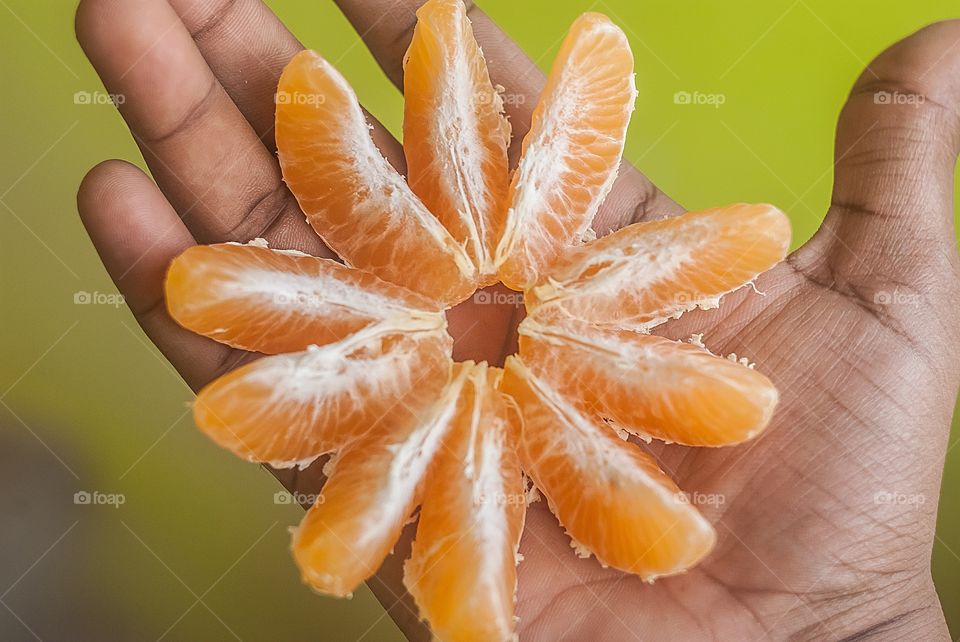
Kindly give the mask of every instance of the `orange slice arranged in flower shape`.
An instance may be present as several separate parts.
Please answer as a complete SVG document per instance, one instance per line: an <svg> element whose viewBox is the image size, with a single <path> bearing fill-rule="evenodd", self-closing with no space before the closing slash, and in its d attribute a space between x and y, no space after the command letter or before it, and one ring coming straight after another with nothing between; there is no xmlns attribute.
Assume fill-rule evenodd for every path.
<svg viewBox="0 0 960 642"><path fill-rule="evenodd" d="M352 89L338 72L316 53L308 50L297 54L284 70L279 82L277 98L276 137L283 176L317 234L349 265L369 271L386 280L428 296L444 304L456 304L476 290L477 270L460 244L449 233L375 147L366 118Z"/></svg>
<svg viewBox="0 0 960 642"><path fill-rule="evenodd" d="M298 252L270 250L263 244L220 244L190 248L174 260L169 269L166 282L167 305L174 318L194 331L236 348L272 354L303 350L312 345L322 345L343 339L364 328L375 324L398 331L412 330L419 323L426 327L441 327L443 323L442 307L426 298L382 280L367 272L350 269L333 260L313 257Z"/></svg>
<svg viewBox="0 0 960 642"><path fill-rule="evenodd" d="M698 307L706 309L717 306L722 295L740 287L782 259L789 247L790 228L788 219L773 206L740 204L630 225L600 239L569 251L525 295L526 306L541 318L577 318L594 323L645 332L667 320Z"/></svg>
<svg viewBox="0 0 960 642"><path fill-rule="evenodd" d="M527 369L518 358L509 357L503 389L521 406L524 422L521 452L523 467L547 498L551 509L582 551L591 552L604 564L650 579L686 570L709 552L715 540L714 529L682 495L677 487L657 466L653 459L635 446L623 441L598 418L589 417L547 382Z"/></svg>
<svg viewBox="0 0 960 642"><path fill-rule="evenodd" d="M464 244L480 275L481 287L497 282L494 255L502 232L509 179L507 153L510 137L510 126L504 115L502 98L490 80L485 61L474 38L461 1L428 2L417 13L418 20L404 64L404 89L405 103L403 135L409 185L458 241Z"/></svg>
<svg viewBox="0 0 960 642"><path fill-rule="evenodd" d="M768 425L778 400L777 390L764 375L740 363L715 356L698 346L625 330L612 331L575 321L545 326L529 316L520 326L520 353L526 365L565 399L584 412L613 421L617 427L644 438L693 446L718 446L736 444L752 438Z"/></svg>
<svg viewBox="0 0 960 642"><path fill-rule="evenodd" d="M623 151L627 127L637 94L634 83L633 58L626 35L603 15L589 12L576 20L556 59L539 102L532 115L531 128L522 143L522 156L510 186L508 211L503 234L498 245L496 259L501 280L510 288L525 290L569 247L589 237L591 223L601 203L612 187Z"/></svg>
<svg viewBox="0 0 960 642"><path fill-rule="evenodd" d="M701 347L648 334L658 325L691 309L717 307L722 296L754 280L784 257L791 237L785 215L769 205L736 205L631 225L594 241L589 225L616 176L635 93L630 49L622 32L600 14L586 14L575 22L548 79L512 179L505 163L510 131L461 0L430 0L421 8L405 66L405 142L410 182L396 172L374 146L363 111L346 81L316 53L307 51L294 56L281 77L277 95L277 138L283 175L314 228L343 262L268 247L261 241L190 248L173 262L166 280L166 300L171 317L188 329L230 346L263 355L207 385L194 403L195 421L214 441L245 459L280 467L303 466L332 452L322 493L293 535L293 555L305 581L318 592L345 597L376 572L418 507L419 525L403 580L436 637L446 640L513 638L517 551L526 508L522 470L532 479L581 553L591 553L602 563L648 579L685 571L709 553L716 537L710 524L641 447L619 437L627 433L692 446L725 446L751 439L768 427L779 397L771 381L751 366L716 356ZM501 370L484 364L454 363L444 311L497 280L523 292L528 315L520 327L520 349Z"/></svg>
<svg viewBox="0 0 960 642"><path fill-rule="evenodd" d="M526 502L518 455L520 420L513 402L497 390L502 373L498 369L467 365L471 378L460 398L460 413L437 456L426 482L425 495L411 557L406 563L404 582L439 639L461 639L468 637L479 640L510 639L513 628L513 603L516 584L517 549L524 520Z"/></svg>

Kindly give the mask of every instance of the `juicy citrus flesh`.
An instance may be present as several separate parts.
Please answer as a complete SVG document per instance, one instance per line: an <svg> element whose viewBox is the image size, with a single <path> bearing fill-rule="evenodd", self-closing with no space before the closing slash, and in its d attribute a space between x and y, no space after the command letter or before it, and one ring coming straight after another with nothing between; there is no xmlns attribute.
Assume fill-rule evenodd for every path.
<svg viewBox="0 0 960 642"><path fill-rule="evenodd" d="M638 575L647 580L684 571L704 557L714 545L715 532L709 523L660 469L652 458L638 447L621 439L598 419L587 416L548 383L531 372L519 357L510 357L506 363L502 389L514 398L523 412L523 426L520 451L524 469L547 499L551 509L583 554L592 553L602 564Z"/></svg>
<svg viewBox="0 0 960 642"><path fill-rule="evenodd" d="M613 184L623 151L627 127L637 94L634 81L633 58L628 42L622 31L603 15L588 12L574 23L553 65L544 90L532 116L531 127L523 142L521 160L510 185L508 214L496 258L502 283L521 291L533 284L567 248L581 243L588 235L594 215Z"/></svg>
<svg viewBox="0 0 960 642"><path fill-rule="evenodd" d="M404 62L404 106L403 139L410 187L457 241L463 245L480 274L480 287L497 282L493 255L502 231L509 180L507 151L511 129L503 113L503 99L490 80L486 65L461 0L430 0L417 10L417 23Z"/></svg>
<svg viewBox="0 0 960 642"><path fill-rule="evenodd" d="M454 376L435 402L389 431L372 433L353 442L334 459L321 495L294 532L293 553L304 580L317 591L337 596L349 596L365 580L374 574L389 553L422 496L423 482L432 459L442 446L444 436L449 431L466 375L462 370Z"/></svg>
<svg viewBox="0 0 960 642"><path fill-rule="evenodd" d="M368 432L388 432L411 412L415 413L432 402L445 384L449 375L452 342L444 327L416 332L385 334L374 327L362 330L341 341L323 346L312 346L305 351L264 357L218 378L201 390L194 405L194 419L199 428L221 446L250 461L268 463L276 467L302 466Z"/></svg>
<svg viewBox="0 0 960 642"><path fill-rule="evenodd" d="M790 245L790 224L785 214L770 205L736 204L653 221L636 223L570 251L554 265L549 275L525 293L525 302L532 314L541 318L575 318L598 324L645 331L695 308L715 308L723 295L748 283L783 259Z"/></svg>
<svg viewBox="0 0 960 642"><path fill-rule="evenodd" d="M272 250L259 243L243 245L229 243L192 247L177 257L170 266L165 283L167 308L174 320L193 331L236 348L270 354L300 351L311 345L322 345L341 340L362 329L376 324L399 331L435 326L442 320L442 308L431 300L380 279L370 273L350 269L332 260L319 258L293 251Z"/></svg>
<svg viewBox="0 0 960 642"><path fill-rule="evenodd" d="M493 493L494 501L503 493L522 495L523 488L513 446L515 430L506 414L505 402L492 385L486 366L468 362L454 366L450 380L434 402L387 432L372 432L350 443L332 462L330 475L315 505L308 512L293 538L294 555L305 580L318 591L339 596L349 595L363 581L373 575L389 553L416 506L425 502L413 558L407 568L407 581L427 616L452 633L450 639L460 639L456 632L472 625L463 609L466 603L485 609L507 635L513 629L512 604L515 587L515 555L522 526L522 507L505 503L481 504L480 514L475 513L477 493ZM439 591L438 577L458 575L461 591L460 612L446 600L451 596ZM462 481L446 474L465 476ZM451 484L441 489L439 481ZM444 552L437 558L438 547Z"/></svg>
<svg viewBox="0 0 960 642"><path fill-rule="evenodd" d="M527 367L582 412L611 421L619 428L641 437L694 446L719 446L739 443L755 437L768 425L778 401L778 391L767 377L744 364L712 354L700 346L629 331L605 330L571 320L561 326L545 326L528 317L520 326L520 352Z"/></svg>
<svg viewBox="0 0 960 642"><path fill-rule="evenodd" d="M316 232L348 265L369 271L387 281L397 284L447 305L462 301L476 289L477 273L467 254L426 207L374 145L366 118L352 89L338 72L317 53L307 50L296 55L283 71L277 91L276 138L283 177Z"/></svg>
<svg viewBox="0 0 960 642"><path fill-rule="evenodd" d="M195 423L217 443L243 458L280 467L302 466L333 452L323 492L293 535L293 554L305 581L322 593L344 597L377 571L416 508L422 505L417 536L403 579L437 638L451 640L513 638L517 548L524 517L522 469L530 476L581 553L592 553L602 563L648 579L685 571L708 554L716 539L712 527L641 447L617 436L626 432L689 445L720 446L752 438L768 424L778 397L769 379L743 364L721 359L702 348L649 335L651 328L696 307L708 308L782 259L791 239L786 217L772 206L742 204L632 225L590 242L592 219L616 175L635 94L630 50L623 33L602 16L587 13L574 24L547 81L510 185L504 171L509 128L459 0L431 0L420 11L406 67L405 147L412 188L377 151L358 100L344 78L315 52L301 52L286 66L278 87L276 131L283 176L314 228L345 264L263 246L227 244L189 250L172 264L166 285L169 313L184 327L233 347L268 354L214 381L201 391L194 406ZM521 325L520 355L508 358L505 371L472 362L454 364L443 312L495 277L510 287L523 290L529 318Z"/></svg>
<svg viewBox="0 0 960 642"><path fill-rule="evenodd" d="M499 369L469 365L461 366L472 371L463 392L453 424L429 472L412 553L404 568L404 583L436 636L444 640L511 640L514 632L514 603L517 581L517 554L526 506L523 483L517 451L520 421L512 404L497 388L501 373Z"/></svg>

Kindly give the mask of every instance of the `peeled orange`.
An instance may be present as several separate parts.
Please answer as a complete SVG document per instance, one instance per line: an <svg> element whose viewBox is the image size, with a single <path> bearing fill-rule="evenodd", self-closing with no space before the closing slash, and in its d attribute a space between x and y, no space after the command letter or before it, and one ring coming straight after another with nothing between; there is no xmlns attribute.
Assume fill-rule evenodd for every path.
<svg viewBox="0 0 960 642"><path fill-rule="evenodd" d="M721 296L751 281L784 258L790 244L790 226L787 217L773 206L739 204L726 207L688 213L672 218L636 223L568 252L540 281L526 292L525 300L535 316L572 317L599 324L644 331L694 308L717 307Z"/></svg>
<svg viewBox="0 0 960 642"><path fill-rule="evenodd" d="M524 519L526 503L517 450L520 426L515 407L497 388L502 372L496 369L468 364L462 367L471 370L458 414L429 474L412 554L405 566L404 582L435 634L445 640L508 640L514 627L517 551Z"/></svg>
<svg viewBox="0 0 960 642"><path fill-rule="evenodd" d="M364 114L349 84L328 62L309 49L296 55L282 72L277 94L276 137L283 177L319 236L349 265L367 271L447 305L458 303L472 294L477 285L477 271L466 252L431 213L375 147Z"/></svg>
<svg viewBox="0 0 960 642"><path fill-rule="evenodd" d="M169 269L166 281L166 300L171 316L180 323L201 334L238 348L272 354L302 350L311 345L321 345L343 339L364 328L375 324L398 331L412 330L419 326L442 325L442 308L435 302L362 271L352 270L332 260L318 258L293 251L271 250L260 244L242 245L229 243L190 248L174 260Z"/></svg>
<svg viewBox="0 0 960 642"><path fill-rule="evenodd" d="M574 321L549 327L529 318L520 325L520 351L527 366L560 394L590 416L612 420L617 427L639 436L694 446L717 446L739 443L758 435L768 424L778 400L777 390L767 377L746 365L711 354L704 347L624 330L605 330Z"/></svg>
<svg viewBox="0 0 960 642"><path fill-rule="evenodd" d="M458 0L429 0L417 12L418 21L404 63L404 113L403 138L410 186L468 253L480 273L481 287L497 282L493 255L502 230L509 179L507 153L511 129L503 113L503 100L490 80L485 61L474 36L462 2Z"/></svg>
<svg viewBox="0 0 960 642"><path fill-rule="evenodd" d="M424 504L412 559L407 564L404 579L435 631L449 631L449 639L465 639L464 633L477 629L475 618L482 613L492 639L506 639L513 627L513 603L516 586L515 559L524 513L523 488L515 451L517 427L501 394L494 388L497 375L483 364L458 363L449 382L433 404L402 420L393 430L369 432L344 448L328 467L329 479L322 493L294 535L293 551L306 581L317 590L344 597L375 572L392 547L409 516L422 500Z"/></svg>
<svg viewBox="0 0 960 642"><path fill-rule="evenodd" d="M514 398L523 410L524 424L521 448L523 467L546 497L552 510L583 553L593 553L601 563L650 579L686 570L709 552L715 540L714 530L646 453L615 435L611 428L577 410L571 402L541 378L531 373L518 357L510 357L506 366L503 389Z"/></svg>
<svg viewBox="0 0 960 642"><path fill-rule="evenodd" d="M622 154L627 128L636 97L632 56L626 36L606 16L588 12L575 21L555 61L532 117L531 127L523 142L521 159L510 184L508 213L496 255L500 279L510 288L522 290L535 283L564 251L588 238L593 217L613 184Z"/></svg>
<svg viewBox="0 0 960 642"><path fill-rule="evenodd" d="M404 148L410 175L405 181L374 146L365 116L346 80L315 51L299 52L285 68L278 86L276 130L282 174L310 223L343 263L256 243L192 247L171 263L166 282L167 310L182 327L250 353L252 361L206 385L193 405L196 424L217 443L244 459L280 467L304 466L329 452L323 491L293 534L293 556L306 583L321 593L345 597L376 572L419 507L416 539L404 569L404 583L435 636L443 640L509 640L515 637L518 547L526 510L523 470L541 492L580 553L647 580L682 572L709 555L716 532L642 446L620 438L628 434L692 446L725 446L754 438L771 424L779 393L760 368L711 354L703 346L650 335L658 325L691 309L716 307L724 295L751 282L784 257L790 242L789 221L773 206L740 204L631 225L595 240L591 222L615 178L635 97L632 56L624 33L600 14L586 14L574 23L549 76L512 178L506 160L510 129L461 0L431 0L421 7L405 64ZM523 292L528 317L519 327L519 354L508 358L504 370L473 362L453 363L445 311L496 280Z"/></svg>
<svg viewBox="0 0 960 642"><path fill-rule="evenodd" d="M362 330L341 341L299 352L264 357L220 377L201 390L194 405L194 419L198 426L219 444L245 459L285 467L305 464L370 431L389 432L395 424L428 405L439 392L449 376L451 339L441 326L418 331L384 334L377 327Z"/></svg>
<svg viewBox="0 0 960 642"><path fill-rule="evenodd" d="M320 497L294 533L293 542L294 555L305 581L317 590L339 596L348 596L363 581L374 574L391 550L408 518L421 500L424 480L430 466L457 418L459 398L469 375L469 368L461 366L433 403L400 421L393 430L370 432L345 448L328 469L329 477Z"/></svg>

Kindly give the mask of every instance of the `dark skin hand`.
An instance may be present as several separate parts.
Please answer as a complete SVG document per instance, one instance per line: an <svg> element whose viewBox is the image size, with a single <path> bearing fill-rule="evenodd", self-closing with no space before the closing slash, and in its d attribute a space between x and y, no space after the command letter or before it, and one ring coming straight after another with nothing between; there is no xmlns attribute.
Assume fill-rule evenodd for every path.
<svg viewBox="0 0 960 642"><path fill-rule="evenodd" d="M650 449L681 488L708 500L700 507L718 530L718 547L704 563L684 575L650 584L579 558L543 502L531 505L522 545L518 612L522 639L784 639L949 639L929 570L939 489L960 367L954 348L960 339L958 262L953 227L953 176L960 140L960 21L926 27L880 55L858 81L839 120L833 202L817 235L756 283L763 296L746 287L726 297L719 310L691 313L661 330L676 339L700 331L712 352L747 356L775 381L783 397L772 426L760 440L736 448L694 449L653 444ZM162 296L163 275L171 259L192 244L267 238L271 245L330 257L281 181L272 131L274 90L283 66L302 46L259 0L82 0L77 15L77 36L108 90L127 97L120 109L157 182L126 162L109 160L92 169L79 188L79 212L98 252L143 329L195 390L238 365L247 356L183 330L168 317ZM527 98L507 105L515 135L510 155L514 164L544 77L523 54L477 7L469 11L495 83ZM402 85L401 61L413 28L415 0L337 0L392 81ZM458 357L500 362L512 349L516 308L467 303L449 314ZM626 163L595 224L601 234L635 221L674 215L684 210ZM399 582L403 544L370 585L406 634L416 640L427 636ZM314 467L303 473L277 472L289 489L312 493L321 481ZM403 149L375 122L374 136L386 157L403 172ZM908 101L878 105L877 91L897 92Z"/></svg>

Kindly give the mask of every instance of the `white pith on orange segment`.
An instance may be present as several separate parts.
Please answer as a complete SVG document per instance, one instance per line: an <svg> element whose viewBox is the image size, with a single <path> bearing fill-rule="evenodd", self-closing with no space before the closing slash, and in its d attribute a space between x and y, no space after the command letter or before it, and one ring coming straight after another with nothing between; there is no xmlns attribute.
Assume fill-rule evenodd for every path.
<svg viewBox="0 0 960 642"><path fill-rule="evenodd" d="M404 566L404 583L437 637L458 640L504 640L510 638L514 625L514 604L517 580L517 553L525 512L525 496L517 450L520 420L512 403L497 388L503 371L480 364L473 368L457 417L429 473L411 557Z"/></svg>
<svg viewBox="0 0 960 642"><path fill-rule="evenodd" d="M350 444L332 462L328 479L317 502L307 513L293 535L293 553L304 580L316 590L338 596L348 596L366 579L373 575L391 550L403 527L421 499L424 479L434 455L438 452L456 414L458 397L467 379L467 370L460 369L434 401L390 431L372 432Z"/></svg>
<svg viewBox="0 0 960 642"><path fill-rule="evenodd" d="M613 184L622 154L628 125L636 97L632 55L626 35L602 14L587 13L576 20L555 61L523 142L521 160L510 185L508 214L496 254L500 279L510 288L525 290L548 271L561 252L587 239L594 216Z"/></svg>
<svg viewBox="0 0 960 642"><path fill-rule="evenodd" d="M457 636L472 625L462 610L464 599L482 608L500 633L509 633L513 624L513 598L516 586L515 557L523 516L521 506L495 501L501 493L522 496L523 489L515 452L506 449L516 441L515 430L499 392L494 387L497 375L485 365L469 362L455 365L449 382L436 401L387 432L372 431L346 446L327 469L330 475L321 496L296 530L293 539L294 556L305 580L316 590L345 597L379 568L417 504L424 503L415 550L405 572L408 585L427 615L441 627ZM455 586L437 584L431 570L449 577L459 576L460 605L446 602ZM481 506L482 521L475 513L477 493L493 493L492 501ZM435 476L461 474L463 479ZM482 594L476 591L481 585L488 591Z"/></svg>
<svg viewBox="0 0 960 642"><path fill-rule="evenodd" d="M384 280L403 286L448 306L466 299L477 287L477 271L466 253L375 147L366 118L350 85L329 63L314 52L306 50L296 55L283 71L277 91L276 135L279 159L284 178L316 232L348 265L372 272Z"/></svg>
<svg viewBox="0 0 960 642"><path fill-rule="evenodd" d="M409 185L465 249L480 272L480 286L497 283L494 252L502 231L509 180L507 149L510 138L510 126L503 113L503 99L492 82L463 5L459 0L437 0L424 4L417 12L417 23L404 62L404 111L403 136Z"/></svg>
<svg viewBox="0 0 960 642"><path fill-rule="evenodd" d="M168 312L177 322L201 334L237 348L271 354L303 350L312 345L322 345L343 339L363 328L376 324L383 328L399 331L414 329L418 322L427 326L442 324L443 312L439 305L406 289L384 281L369 273L350 269L332 260L319 258L293 251L272 251L260 242L244 245L230 243L192 247L177 257L170 266L165 285Z"/></svg>
<svg viewBox="0 0 960 642"><path fill-rule="evenodd" d="M445 640L510 639L514 634L517 548L524 517L522 466L581 551L589 551L602 563L648 579L685 571L709 554L716 536L710 524L641 448L618 438L605 420L641 436L697 446L722 446L753 438L769 424L777 402L777 389L760 372L688 345L647 334L657 325L696 307L710 307L784 258L791 239L788 219L772 206L739 204L630 226L589 242L591 221L615 177L635 96L632 55L623 33L600 14L586 14L575 22L551 72L523 146L520 164L508 185L505 163L510 130L460 0L430 0L421 10L406 65L405 146L411 186L375 148L365 116L345 79L315 52L298 53L284 70L278 89L276 130L282 174L314 228L346 264L253 244L194 247L173 261L166 284L168 310L181 326L236 348L269 354L215 380L199 393L194 409L196 424L216 442L242 458L281 467L304 466L322 454L333 453L322 495L293 534L293 554L305 581L320 592L344 597L377 571L418 505L421 519L404 581L435 636ZM470 362L453 364L444 312L495 278L523 292L529 318L520 327L520 353L508 359L504 370Z"/></svg>
<svg viewBox="0 0 960 642"><path fill-rule="evenodd" d="M384 334L378 327L366 328L336 343L310 347L305 351L264 357L218 378L201 390L194 405L194 419L198 426L221 446L250 461L268 463L276 467L301 466L370 431L388 432L411 412L416 413L432 402L449 377L452 340L441 325L407 332Z"/></svg>
<svg viewBox="0 0 960 642"><path fill-rule="evenodd" d="M589 416L612 420L616 426L641 437L694 446L719 446L739 443L755 437L768 425L778 401L778 391L767 377L744 364L714 355L699 346L626 330L602 330L571 319L563 325L544 325L529 316L520 326L520 351L527 367Z"/></svg>
<svg viewBox="0 0 960 642"><path fill-rule="evenodd" d="M621 439L599 419L586 416L544 380L530 372L519 357L514 356L507 359L502 389L514 398L522 410L524 421L520 452L524 469L547 499L553 513L582 550L591 553L603 564L650 579L682 572L697 562L711 550L716 538L713 528L685 498L676 486L640 448Z"/></svg>
<svg viewBox="0 0 960 642"><path fill-rule="evenodd" d="M695 308L717 308L721 296L748 283L783 259L790 245L790 226L788 217L771 205L736 204L685 214L670 218L636 223L570 251L553 266L551 272L525 293L525 303L532 314L542 319L571 317L597 324L646 332L663 322Z"/></svg>

